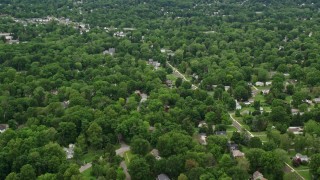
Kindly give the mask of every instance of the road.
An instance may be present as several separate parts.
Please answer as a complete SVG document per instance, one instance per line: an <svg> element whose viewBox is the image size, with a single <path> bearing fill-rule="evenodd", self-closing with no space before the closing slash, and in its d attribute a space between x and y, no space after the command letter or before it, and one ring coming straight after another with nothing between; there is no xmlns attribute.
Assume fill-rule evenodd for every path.
<svg viewBox="0 0 320 180"><path fill-rule="evenodd" d="M92 163L90 163L92 162L88 163L84 165L79 168L80 173L84 172L86 170L92 167Z"/></svg>
<svg viewBox="0 0 320 180"><path fill-rule="evenodd" d="M252 133L246 129L244 129L242 125L234 118L233 117L231 114L230 112L229 115L233 122L232 124L237 130L241 132L241 131L245 130L250 136L250 138L255 136ZM184 80L189 82L189 79L188 81L182 73L181 73L174 67L168 62L167 61L167 65L168 65L172 68L176 75L181 78L184 79ZM301 180L305 180L305 178L300 175L297 171L288 164L285 162L284 162L287 167L291 169L291 172L295 172L301 179ZM258 90L258 88L253 85L253 88L256 90ZM195 89L199 88L198 87L192 84L192 87L196 87Z"/></svg>
<svg viewBox="0 0 320 180"><path fill-rule="evenodd" d="M124 157L125 152L129 151L130 150L130 146L123 142L120 142L121 147L120 148L116 150L116 155L118 155L122 157ZM131 177L128 171L127 167L125 163L125 161L122 161L120 164L120 166L123 170L126 176L126 180L131 180Z"/></svg>
<svg viewBox="0 0 320 180"><path fill-rule="evenodd" d="M176 76L182 78L184 81L191 82L181 73L173 66L168 62L165 63L169 66L170 66L171 70L172 69ZM198 86L197 86L193 84L192 85L192 89L194 90L198 89Z"/></svg>
<svg viewBox="0 0 320 180"><path fill-rule="evenodd" d="M128 145L123 142L120 143L121 147L120 148L116 150L116 155L118 155L122 157L124 157L124 153L130 150L130 146Z"/></svg>

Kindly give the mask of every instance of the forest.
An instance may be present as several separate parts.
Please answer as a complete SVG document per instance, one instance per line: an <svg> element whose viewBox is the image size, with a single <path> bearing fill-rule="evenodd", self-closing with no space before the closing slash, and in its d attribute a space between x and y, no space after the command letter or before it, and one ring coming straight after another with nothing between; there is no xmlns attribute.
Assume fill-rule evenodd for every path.
<svg viewBox="0 0 320 180"><path fill-rule="evenodd" d="M57 179L72 180L150 180L241 180L246 179L293 180L320 180L320 31L320 1L310 0L129 0L1 0L0 7L0 180L53 180Z"/></svg>

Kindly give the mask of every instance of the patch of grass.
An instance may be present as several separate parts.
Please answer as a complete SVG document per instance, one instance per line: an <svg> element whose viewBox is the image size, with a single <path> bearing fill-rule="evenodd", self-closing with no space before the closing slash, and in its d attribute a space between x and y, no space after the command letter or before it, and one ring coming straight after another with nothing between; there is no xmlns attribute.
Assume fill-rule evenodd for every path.
<svg viewBox="0 0 320 180"><path fill-rule="evenodd" d="M90 150L80 158L80 161L84 163L92 162L96 157L100 157L103 153L103 152L102 150L98 151Z"/></svg>
<svg viewBox="0 0 320 180"><path fill-rule="evenodd" d="M297 172L307 180L308 179L312 179L312 177L309 171L299 171L301 172Z"/></svg>
<svg viewBox="0 0 320 180"><path fill-rule="evenodd" d="M265 101L265 99L263 95L259 94L257 94L254 99L256 101L261 101L259 102L264 103Z"/></svg>
<svg viewBox="0 0 320 180"><path fill-rule="evenodd" d="M95 177L91 175L92 169L93 168L90 168L85 171L81 173L81 177L84 179L89 180L95 180L96 178Z"/></svg>
<svg viewBox="0 0 320 180"><path fill-rule="evenodd" d="M131 160L135 155L134 154L133 155L131 151L128 151L124 153L125 162L127 166L129 165Z"/></svg>
<svg viewBox="0 0 320 180"><path fill-rule="evenodd" d="M175 82L177 78L175 75L171 74L167 74L167 79L171 80L171 81Z"/></svg>

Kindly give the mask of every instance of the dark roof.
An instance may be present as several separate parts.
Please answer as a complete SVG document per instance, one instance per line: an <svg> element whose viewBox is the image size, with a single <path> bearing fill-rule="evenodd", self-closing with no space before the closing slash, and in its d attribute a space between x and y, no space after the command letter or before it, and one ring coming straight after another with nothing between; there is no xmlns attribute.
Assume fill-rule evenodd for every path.
<svg viewBox="0 0 320 180"><path fill-rule="evenodd" d="M216 131L215 134L218 135L227 135L226 131Z"/></svg>
<svg viewBox="0 0 320 180"><path fill-rule="evenodd" d="M0 130L4 130L8 128L8 124L0 124Z"/></svg>
<svg viewBox="0 0 320 180"><path fill-rule="evenodd" d="M161 175L158 175L157 180L170 180L170 179L167 175L163 174L159 174Z"/></svg>

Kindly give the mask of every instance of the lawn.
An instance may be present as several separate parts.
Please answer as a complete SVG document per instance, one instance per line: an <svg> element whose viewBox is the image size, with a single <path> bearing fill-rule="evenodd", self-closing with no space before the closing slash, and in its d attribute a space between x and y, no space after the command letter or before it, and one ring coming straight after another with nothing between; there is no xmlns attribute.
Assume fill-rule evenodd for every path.
<svg viewBox="0 0 320 180"><path fill-rule="evenodd" d="M131 160L135 155L133 155L131 151L128 151L124 153L125 162L127 166L128 166Z"/></svg>
<svg viewBox="0 0 320 180"><path fill-rule="evenodd" d="M172 74L168 74L167 76L167 80L168 79L172 81L175 82L177 78L176 76Z"/></svg>
<svg viewBox="0 0 320 180"><path fill-rule="evenodd" d="M88 169L82 173L81 172L81 176L83 179L90 180L95 180L96 178L91 175L92 169L93 168L90 168Z"/></svg>
<svg viewBox="0 0 320 180"><path fill-rule="evenodd" d="M265 101L265 99L263 95L259 94L257 94L254 98L255 101L261 101L259 102L264 103Z"/></svg>
<svg viewBox="0 0 320 180"><path fill-rule="evenodd" d="M308 171L299 171L297 172L307 180L310 179L312 179L311 176L310 172Z"/></svg>
<svg viewBox="0 0 320 180"><path fill-rule="evenodd" d="M103 153L103 152L102 150L98 151L89 150L88 153L87 153L80 158L80 161L84 163L84 164L90 162L92 162L96 157L100 157Z"/></svg>

